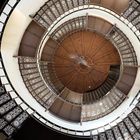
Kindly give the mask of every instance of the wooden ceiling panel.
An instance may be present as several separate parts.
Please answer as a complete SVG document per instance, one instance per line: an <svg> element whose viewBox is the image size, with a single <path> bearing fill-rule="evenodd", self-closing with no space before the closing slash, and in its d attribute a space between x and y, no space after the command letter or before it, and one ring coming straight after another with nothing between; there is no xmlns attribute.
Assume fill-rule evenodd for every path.
<svg viewBox="0 0 140 140"><path fill-rule="evenodd" d="M129 0L90 0L91 5L92 4L99 5L103 7L107 8L119 14L120 14L127 8L129 4Z"/></svg>
<svg viewBox="0 0 140 140"><path fill-rule="evenodd" d="M43 28L33 21L29 24L29 25L24 34L22 38L18 54L20 56L24 56L35 57L36 55L37 50L39 46L39 44L44 34L45 30L44 28Z"/></svg>
<svg viewBox="0 0 140 140"><path fill-rule="evenodd" d="M106 79L108 75L110 67L110 65L114 64L120 64L120 58L118 53L115 47L107 40L102 36L94 32L86 31L80 31L72 34L61 43L60 46L55 53L54 58L54 65L53 65L57 76L64 86L73 91L75 91L79 93L83 93L89 90L90 89L91 90L95 89L103 83ZM68 52L64 50L69 50Z"/></svg>
<svg viewBox="0 0 140 140"><path fill-rule="evenodd" d="M102 5L107 8L110 9L111 9L114 3L114 0L101 0L101 5Z"/></svg>
<svg viewBox="0 0 140 140"><path fill-rule="evenodd" d="M116 12L120 14L126 9L127 9L128 5L129 7L129 1L131 0L116 0L114 4L113 8Z"/></svg>
<svg viewBox="0 0 140 140"><path fill-rule="evenodd" d="M104 28L104 23L105 21L104 20L100 18L96 18L95 26L95 30L97 30L100 34L102 32L102 28Z"/></svg>

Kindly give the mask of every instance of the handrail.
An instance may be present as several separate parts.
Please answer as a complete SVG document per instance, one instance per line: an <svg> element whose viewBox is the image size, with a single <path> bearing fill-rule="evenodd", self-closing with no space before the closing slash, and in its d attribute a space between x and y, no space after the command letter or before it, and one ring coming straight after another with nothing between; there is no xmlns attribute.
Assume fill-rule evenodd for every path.
<svg viewBox="0 0 140 140"><path fill-rule="evenodd" d="M0 36L0 45L1 47L1 42L4 30L7 23L11 14L16 7L17 5L20 1L21 0L16 0L15 4L13 6L8 3L9 2L11 1L9 0L7 0L4 5L5 7L3 7L3 9L7 6L10 6L11 10L10 10L9 14L5 14L5 12L4 11L0 11L1 16L2 14L6 15L6 19L4 23L1 21L0 22L2 24L3 24L2 30L0 32L1 33ZM6 3L7 3L7 4L6 5Z"/></svg>
<svg viewBox="0 0 140 140"><path fill-rule="evenodd" d="M116 31L119 34L119 36L122 36L122 38L121 38L122 39L122 38L126 38L127 39L126 41L128 42L126 43L129 46L127 47L130 50L130 53L129 54L132 54L133 57L132 58L134 57L135 58L134 56L133 53L136 52L134 51L132 52L131 49L133 50L133 48L131 48L132 44L129 41L127 41L128 40L127 37L120 30L118 30L118 28L116 27L114 28L114 31ZM119 50L119 46L117 46L117 44L115 44L116 49L117 49L120 55L122 63L123 63L123 58L122 59L121 52L119 52L120 50ZM106 36L105 34L101 34L105 36L105 38L112 40L110 38L107 37ZM114 40L111 41L113 45L115 42ZM60 26L58 29L56 29L57 30L57 33L59 28L61 27L61 28L63 28L63 26L62 27ZM137 65L137 58L136 61L134 61L136 64L135 65ZM61 25L65 25L65 23ZM123 67L121 71L123 71ZM122 42L119 45L121 45ZM68 21L67 23L69 23ZM76 30L78 30L77 28ZM117 40L118 42L119 40ZM124 55L124 53L122 55ZM118 81L117 83L119 83ZM64 35L67 36L67 35ZM124 65L124 64L121 64ZM76 18L74 20L75 20ZM70 33L72 33L70 32ZM130 44L130 46L129 45ZM71 20L70 20L71 21ZM96 32L96 31L95 31ZM53 33L54 34L54 33ZM120 33L120 34L119 33Z"/></svg>
<svg viewBox="0 0 140 140"><path fill-rule="evenodd" d="M62 19L59 20L54 24L54 26L52 26L52 28L46 33L45 37L43 38L41 43L45 42L43 40L45 40L46 37L47 37L47 35L51 36L50 32L51 32L51 30L53 30L53 29L58 22L60 22L60 20L62 20ZM63 18L73 13L81 10L89 9L89 7L88 8L84 8L79 10L79 9L75 11L73 11L64 16ZM37 63L38 63L38 69L40 69L39 65L40 65L40 62L39 62L41 56L37 56L38 59L37 59ZM41 47L38 49L38 53L37 54L40 54L40 51L43 49ZM43 75L42 75L42 73L39 74L41 75L42 79L44 79ZM119 53L119 48L117 48L117 46L115 45ZM120 81L121 77L119 79L117 83ZM123 60L122 57L121 57L121 62ZM97 7L93 7L98 9ZM101 8L101 10L105 11ZM137 60L136 60L136 63L137 63ZM123 71L123 69L120 70ZM115 29L117 29L117 27ZM84 16L81 16L84 17ZM57 29L54 29L57 30ZM126 39L126 36L125 36ZM130 43L132 45L132 44ZM41 44L40 45L41 46ZM40 71L41 72L41 70ZM123 73L121 72L121 73ZM121 75L123 75L121 74ZM44 81L45 82L45 80ZM92 9L92 8L91 8ZM112 13L111 13L112 14ZM76 19L76 18L75 18ZM71 21L71 20L70 20ZM73 21L73 20L72 20ZM64 23L65 24L65 23ZM122 33L121 33L122 34ZM121 55L120 55L121 56ZM122 67L121 67L122 68Z"/></svg>
<svg viewBox="0 0 140 140"><path fill-rule="evenodd" d="M40 54L41 52L41 48L42 50L41 46L42 48L43 43L47 36L50 36L50 34L53 29L61 20L70 15L76 12L88 9L98 9L102 11L104 11L114 16L122 22L131 29L136 36L140 42L140 39L137 35L135 30L134 32L132 28L136 26L132 26L131 28L128 26L129 23L132 23L130 22L127 24L123 21L125 20L120 19L125 17L117 15L116 14L111 11L110 11L107 9L103 9L103 7L98 7L94 5L94 7L84 7L82 8L83 9L79 8L74 11L69 11L68 14L65 15L65 12L64 15L61 19L56 20L58 21L54 23L53 22L51 29L47 30L46 33L42 39L38 49L38 53L36 54ZM39 61L40 57L40 56L38 55L37 57ZM138 29L137 31L139 32Z"/></svg>
<svg viewBox="0 0 140 140"><path fill-rule="evenodd" d="M108 124L101 126L95 129L84 130L82 131L76 131L75 129L75 131L71 129L67 129L61 126L61 127L57 125L56 124L51 122L48 120L49 123L52 124L52 129L55 125L56 126L60 128L60 130L59 130L55 129L56 132L57 130L57 132L65 134L65 133L61 131L61 129L63 129L68 131L66 132L71 131L76 133L77 132L82 132L83 134L82 138L83 137L87 137L88 136L84 136L84 133L88 132L91 133L93 131L97 130L101 128L103 128L109 125L111 128L111 123L116 122L116 120L121 119L122 120L120 116L118 117L114 120ZM41 124L46 125L40 120L43 119L45 120L45 118L41 117L41 115L37 113L37 114L40 118L35 120L38 120L36 121L43 123ZM139 91L137 94L137 97L140 93ZM78 136L79 137L80 136L81 138L81 135L76 135L76 137ZM33 118L37 118L34 116L33 114ZM71 136L75 136L74 134ZM66 133L68 134L70 133Z"/></svg>
<svg viewBox="0 0 140 140"><path fill-rule="evenodd" d="M15 8L16 6L19 2L19 0L17 0L15 4L12 8L9 14L8 14L6 19L4 23L3 24L2 31L1 29L0 41L0 45L1 43L1 42L4 30L8 20L12 12ZM2 68L4 71L5 75L7 78L9 83L13 89L13 91L17 92L16 91L12 85L9 79L5 69L4 66L3 62L2 62L3 66L2 64ZM29 107L29 105L24 101L23 100L19 95L20 94L16 93L20 99ZM91 134L90 132L93 130L87 130L85 131L79 131L84 133L83 134L85 133L83 132L89 132ZM140 40L138 36L136 35L138 34L135 34L139 40ZM64 128L66 131L67 129L67 133L68 133L68 129ZM70 131L76 132L76 129L75 131L73 130ZM130 29L135 33L132 29L131 27ZM102 126L100 127L105 127L106 125ZM43 116L40 116L40 120L42 117ZM43 119L47 121L49 121L45 119L45 118ZM31 106L30 108L33 110ZM116 121L118 119L117 117ZM126 24L125 21L124 23ZM51 123L53 124L52 121ZM59 127L61 128L60 125ZM81 8L80 10L82 10ZM1 21L0 23L2 23ZM0 59L2 60L2 58ZM97 127L96 129L98 129ZM34 112L35 114L35 111Z"/></svg>
<svg viewBox="0 0 140 140"><path fill-rule="evenodd" d="M62 19L71 14L75 12L87 9L93 9L91 7L85 8L83 5L83 9L77 8L79 9L74 11L67 13L69 14L64 15L63 17L53 24L52 28L47 31L45 35L40 44L40 47L43 43L43 42L47 36L50 36L50 32L52 31L55 26L56 25L58 25L56 24L62 20ZM111 13L113 12L105 9L104 11L103 7L96 7L96 6L93 8L98 9L99 9L108 13L114 16L126 25L131 29L136 36L138 39L139 41L140 39L137 35L135 31L133 31L134 30L127 25L129 24L126 24L122 19L121 21L122 16L119 16L114 13ZM41 48L38 49L38 54L42 53L41 52ZM107 126L105 125L100 127L100 128L105 127L103 126ZM90 131L92 130L88 130L85 132ZM113 121L111 122L114 122L116 120ZM116 118L117 121L118 118ZM38 57L39 59L39 56ZM39 65L39 62L38 63Z"/></svg>
<svg viewBox="0 0 140 140"><path fill-rule="evenodd" d="M12 87L13 91L14 92L15 92L17 96L21 99L24 104L28 106L31 110L33 110L34 113L36 111L30 106L20 97L19 93L17 93L17 92L13 86L9 78L5 68L4 65L1 54L1 50L0 53L0 61L2 65L2 68L5 74L5 75L2 76L6 77L9 83L8 84ZM7 17L4 23L2 24L4 24L2 30L0 32L1 32L0 37L0 46L1 48L1 43L3 34L7 23L9 19L11 14L12 14L13 11L16 7L20 1L21 0L16 0L16 2L13 6L11 5L11 9L8 15L7 16ZM2 23L1 20L0 23ZM9 2L10 0L7 1ZM10 5L10 4L6 4L9 5ZM17 98L12 98L15 99Z"/></svg>

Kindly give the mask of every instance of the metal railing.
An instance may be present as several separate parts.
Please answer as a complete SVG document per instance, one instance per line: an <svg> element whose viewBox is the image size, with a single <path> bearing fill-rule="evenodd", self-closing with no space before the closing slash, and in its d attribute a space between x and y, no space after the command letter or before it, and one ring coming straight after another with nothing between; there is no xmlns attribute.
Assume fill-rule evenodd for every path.
<svg viewBox="0 0 140 140"><path fill-rule="evenodd" d="M96 7L96 6L93 8L97 9L95 8L102 10L111 14L116 17L120 20L126 25L129 27L128 22L126 23L124 18L123 20L121 15L119 16L111 11L104 9L101 7ZM82 8L78 8L78 10L73 11L75 10L68 12L68 13L64 15L65 16L61 18L63 18L75 12L86 9L93 9L89 7L91 6L87 7L89 8L86 8L83 6ZM55 23L51 25L51 28L49 28L47 34L46 32L46 36L51 34L49 34L53 28L54 26L55 28L55 25L62 19L57 19L57 22L53 22ZM132 27L131 25L131 28L130 28L137 37L139 40L139 35L138 37L139 31L136 31L133 27L135 26ZM85 131L85 133L88 132L89 132L90 135L92 133L90 129L89 131ZM73 133L74 136L76 134L76 130L75 133ZM114 122L118 119L118 117L115 121L114 119ZM84 132L83 131L83 135L84 137ZM40 48L39 51L37 52L40 52ZM102 126L105 127L107 126Z"/></svg>
<svg viewBox="0 0 140 140"><path fill-rule="evenodd" d="M32 114L37 118L39 118L36 120L40 120L43 123L45 123L52 128L56 129L57 131L61 131L60 132L69 134L74 135L81 136L79 135L83 136L87 136L85 135L89 136L92 135L92 131L95 131L93 130L81 131L71 130L57 126L51 122L50 122L41 116L38 116L40 115L34 112L32 108L27 105L25 101L22 100L18 94L19 93L16 93L10 82L10 80L9 80L5 70L4 65L2 65L3 74L2 72L1 77L6 77L8 82L8 86L10 86L10 90L8 87L7 91L12 94L10 94L13 99L16 100L17 103L25 110L30 114ZM9 0L7 5L6 3L6 5L7 9L9 7L10 10L6 10L6 12L4 12L3 11L3 17L5 15L6 18L2 18L2 20L0 20L0 42L2 39L3 32L5 28L5 27L9 17L10 17L10 15L18 3L19 1L14 2L16 3L12 3L11 4L12 0ZM139 31L134 29L133 27L135 26L131 26L131 29L135 34L138 38L138 39L140 38ZM134 101L134 104L132 103L134 105L136 104L135 101L139 99L138 98ZM104 131L106 126L102 126L103 129L104 127ZM135 110L137 111L138 107L137 109L137 106ZM125 23L125 21L122 22L126 24L128 23ZM128 129L130 127L127 127L127 131ZM112 15L116 16L115 14ZM101 132L96 131L99 133ZM4 13L8 13L6 14L4 14ZM132 127L131 125L130 129ZM117 137L117 135L114 136ZM121 18L120 16L119 18ZM115 119L114 121L116 121ZM97 129L99 129L98 127ZM135 134L134 132L133 134ZM7 12L8 11L10 12Z"/></svg>

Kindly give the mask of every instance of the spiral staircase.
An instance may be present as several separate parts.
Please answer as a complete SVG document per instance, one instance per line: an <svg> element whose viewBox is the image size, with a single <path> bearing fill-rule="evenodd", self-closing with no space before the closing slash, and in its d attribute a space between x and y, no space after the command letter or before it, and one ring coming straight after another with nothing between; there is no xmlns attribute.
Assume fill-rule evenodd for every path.
<svg viewBox="0 0 140 140"><path fill-rule="evenodd" d="M67 135L85 138L90 138L94 140L140 140L140 104L139 95L140 83L139 74L140 52L140 0L82 0L37 0L28 2L27 0L8 0L2 9L0 19L0 37L1 43L0 76L0 129L6 136L10 137L22 127L27 118L32 117L40 123L50 128ZM33 8L33 4L36 3Z"/></svg>

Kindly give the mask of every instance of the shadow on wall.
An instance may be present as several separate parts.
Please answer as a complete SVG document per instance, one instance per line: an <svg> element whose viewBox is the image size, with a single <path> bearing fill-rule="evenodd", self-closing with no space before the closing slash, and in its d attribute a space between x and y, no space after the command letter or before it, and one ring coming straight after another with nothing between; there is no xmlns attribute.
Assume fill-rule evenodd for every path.
<svg viewBox="0 0 140 140"><path fill-rule="evenodd" d="M0 14L2 12L4 7L5 7L5 4L9 1L7 0L0 0Z"/></svg>
<svg viewBox="0 0 140 140"><path fill-rule="evenodd" d="M17 133L13 136L13 140L53 140L57 139L62 140L91 140L89 139L84 139L80 138L72 137L58 133L52 130L51 130L48 128L39 123L35 120L33 118L29 118L23 125L19 131L18 129L18 133Z"/></svg>
<svg viewBox="0 0 140 140"><path fill-rule="evenodd" d="M6 140L7 138L4 134L0 133L0 140Z"/></svg>

